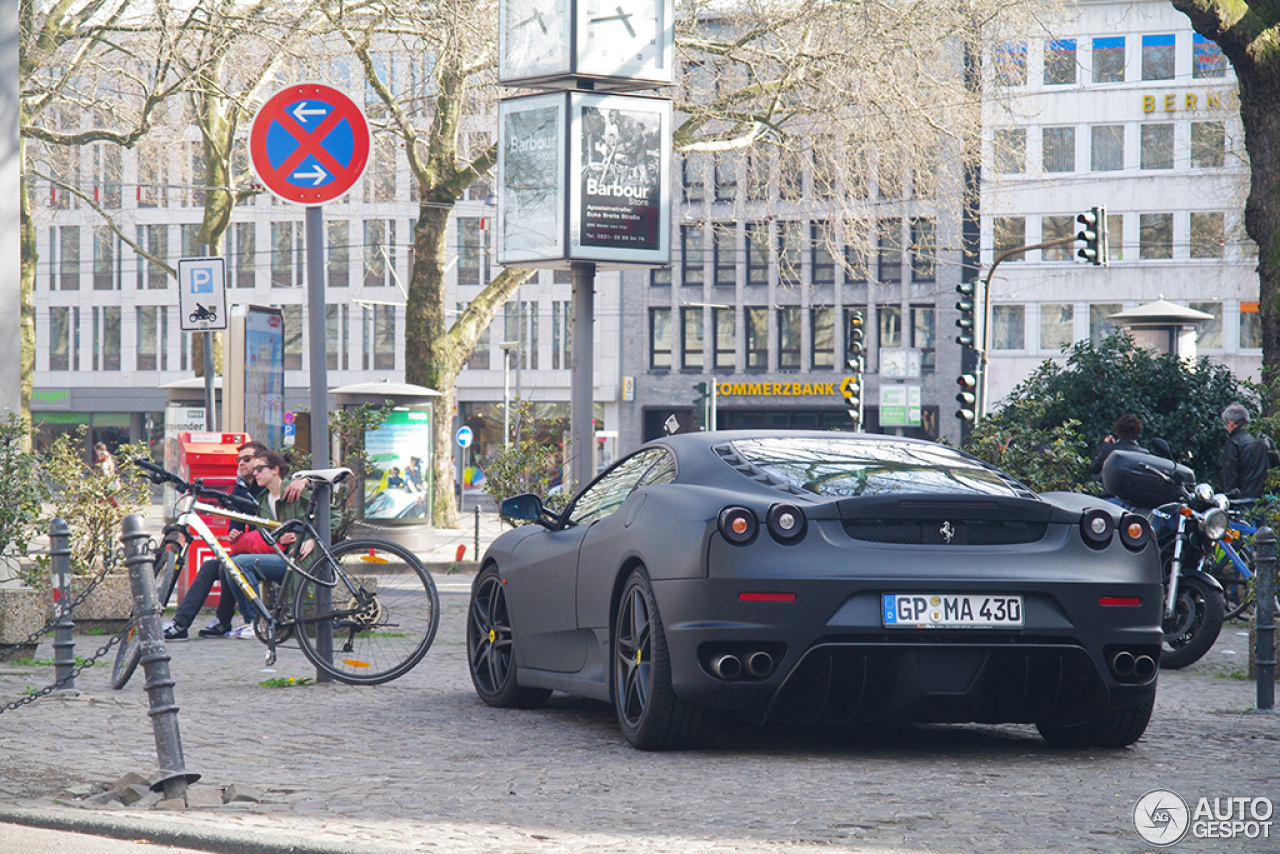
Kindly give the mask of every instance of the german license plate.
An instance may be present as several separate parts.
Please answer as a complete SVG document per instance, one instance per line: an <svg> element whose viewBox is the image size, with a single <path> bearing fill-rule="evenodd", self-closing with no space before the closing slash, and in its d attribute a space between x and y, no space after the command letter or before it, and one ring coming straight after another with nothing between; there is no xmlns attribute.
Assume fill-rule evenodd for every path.
<svg viewBox="0 0 1280 854"><path fill-rule="evenodd" d="M927 629L954 628L1021 627L1023 623L1022 597L1018 595L992 596L988 595L908 594L884 593L882 597L882 622L885 628L923 628Z"/></svg>

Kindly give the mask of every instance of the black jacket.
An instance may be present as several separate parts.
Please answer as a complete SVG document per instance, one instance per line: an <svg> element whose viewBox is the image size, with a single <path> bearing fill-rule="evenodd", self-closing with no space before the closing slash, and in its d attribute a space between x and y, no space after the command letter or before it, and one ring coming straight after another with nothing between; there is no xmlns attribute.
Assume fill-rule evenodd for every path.
<svg viewBox="0 0 1280 854"><path fill-rule="evenodd" d="M1104 442L1095 454L1090 465L1089 472L1094 480L1100 480L1103 465L1111 452L1115 450L1134 451L1144 453L1151 453L1134 439L1120 439L1113 442Z"/></svg>
<svg viewBox="0 0 1280 854"><path fill-rule="evenodd" d="M1268 467L1268 457L1265 442L1250 435L1242 425L1230 433L1224 446L1222 460L1222 491L1228 494L1237 489L1240 498L1262 498Z"/></svg>

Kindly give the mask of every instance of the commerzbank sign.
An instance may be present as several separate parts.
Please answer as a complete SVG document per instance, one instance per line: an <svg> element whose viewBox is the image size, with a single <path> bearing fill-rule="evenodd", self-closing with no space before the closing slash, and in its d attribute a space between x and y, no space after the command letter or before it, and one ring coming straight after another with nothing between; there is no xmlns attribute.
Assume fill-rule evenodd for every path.
<svg viewBox="0 0 1280 854"><path fill-rule="evenodd" d="M841 396L841 379L827 382L716 382L716 391L719 396L773 397L826 396Z"/></svg>

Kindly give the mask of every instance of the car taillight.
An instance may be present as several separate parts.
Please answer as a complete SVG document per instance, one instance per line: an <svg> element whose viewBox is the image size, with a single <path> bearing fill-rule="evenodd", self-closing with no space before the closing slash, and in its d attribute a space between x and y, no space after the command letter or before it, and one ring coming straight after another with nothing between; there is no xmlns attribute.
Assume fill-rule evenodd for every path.
<svg viewBox="0 0 1280 854"><path fill-rule="evenodd" d="M1142 603L1141 597L1100 597L1099 604L1104 607L1139 607Z"/></svg>
<svg viewBox="0 0 1280 854"><path fill-rule="evenodd" d="M1148 521L1143 517L1133 514L1126 514L1120 519L1119 530L1121 540L1125 546L1134 551L1139 551L1146 547L1152 538L1152 532Z"/></svg>
<svg viewBox="0 0 1280 854"><path fill-rule="evenodd" d="M804 514L798 507L788 504L774 504L768 511L766 520L768 529L775 540L786 545L798 542L804 535L806 527L806 520Z"/></svg>
<svg viewBox="0 0 1280 854"><path fill-rule="evenodd" d="M723 509L720 513L718 519L718 528L722 536L729 542L736 545L744 545L750 543L755 537L758 530L758 523L753 512L747 508L738 506L731 506Z"/></svg>
<svg viewBox="0 0 1280 854"><path fill-rule="evenodd" d="M1085 543L1094 548L1103 548L1109 544L1115 531L1115 521L1111 514L1101 509L1092 509L1085 512L1081 519L1081 532Z"/></svg>

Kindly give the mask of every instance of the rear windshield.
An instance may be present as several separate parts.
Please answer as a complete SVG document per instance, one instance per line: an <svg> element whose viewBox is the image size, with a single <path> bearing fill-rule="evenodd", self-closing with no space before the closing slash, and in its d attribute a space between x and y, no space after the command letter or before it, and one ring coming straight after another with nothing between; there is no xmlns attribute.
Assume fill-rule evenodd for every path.
<svg viewBox="0 0 1280 854"><path fill-rule="evenodd" d="M733 449L751 465L779 483L825 496L885 495L903 493L933 493L1026 496L1027 492L1014 481L1002 477L999 473L944 446L931 444L842 439L837 436L831 439L789 438L784 437L740 440L732 442Z"/></svg>

